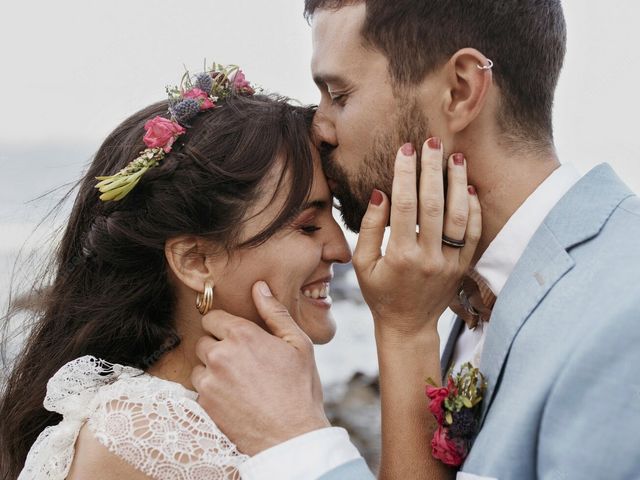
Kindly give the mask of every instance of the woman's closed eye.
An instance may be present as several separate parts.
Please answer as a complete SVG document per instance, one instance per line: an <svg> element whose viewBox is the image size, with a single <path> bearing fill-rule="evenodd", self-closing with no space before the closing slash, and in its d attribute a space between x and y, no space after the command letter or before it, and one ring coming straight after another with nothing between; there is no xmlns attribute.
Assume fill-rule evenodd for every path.
<svg viewBox="0 0 640 480"><path fill-rule="evenodd" d="M315 225L302 225L304 226L300 226L300 230L306 235L310 235L317 231L321 229L322 228Z"/></svg>

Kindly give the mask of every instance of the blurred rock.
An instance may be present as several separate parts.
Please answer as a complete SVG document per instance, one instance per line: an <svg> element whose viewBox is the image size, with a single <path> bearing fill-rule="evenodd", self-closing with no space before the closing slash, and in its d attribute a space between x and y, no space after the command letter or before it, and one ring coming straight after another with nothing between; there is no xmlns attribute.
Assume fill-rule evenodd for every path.
<svg viewBox="0 0 640 480"><path fill-rule="evenodd" d="M334 384L325 388L325 408L329 421L335 426L343 427L349 432L351 439L366 460L373 473L378 471L380 459L381 443L380 433L381 429L380 402L379 377L367 375L357 371L346 384Z"/></svg>
<svg viewBox="0 0 640 480"><path fill-rule="evenodd" d="M356 275L351 264L336 264L334 266L334 278L331 283L331 296L334 301L351 301L358 304L364 304L364 302L357 281Z"/></svg>

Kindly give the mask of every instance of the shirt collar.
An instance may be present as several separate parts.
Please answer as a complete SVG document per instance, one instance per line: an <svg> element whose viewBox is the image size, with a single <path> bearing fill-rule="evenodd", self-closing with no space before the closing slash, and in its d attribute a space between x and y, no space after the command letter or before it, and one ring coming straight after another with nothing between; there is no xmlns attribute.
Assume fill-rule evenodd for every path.
<svg viewBox="0 0 640 480"><path fill-rule="evenodd" d="M475 270L486 282L495 295L499 295L516 265L534 234L554 207L560 200L580 179L580 174L572 164L563 164L558 168L546 179L536 189L515 212L496 236L475 266Z"/></svg>

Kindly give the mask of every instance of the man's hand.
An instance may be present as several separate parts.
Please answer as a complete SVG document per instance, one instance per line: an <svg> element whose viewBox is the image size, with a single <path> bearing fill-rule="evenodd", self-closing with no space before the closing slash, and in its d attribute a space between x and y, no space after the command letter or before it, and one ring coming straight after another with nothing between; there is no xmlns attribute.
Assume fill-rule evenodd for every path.
<svg viewBox="0 0 640 480"><path fill-rule="evenodd" d="M200 338L195 351L204 365L195 367L192 374L192 382L199 394L198 401L218 426L243 453L252 455L302 434L318 429L330 426L324 412L322 390L316 367L312 343L305 333L295 323L284 306L272 296L265 282L256 282L252 292L258 311L274 335L268 333L252 322L221 311L210 312L203 319L203 326L212 335Z"/></svg>
<svg viewBox="0 0 640 480"><path fill-rule="evenodd" d="M420 181L418 185L417 174L416 153L409 144L400 149L396 159L391 204L382 192L375 191L363 221L353 261L363 295L373 314L378 339L412 339L421 334L436 335L436 322L457 292L463 275L468 269L481 234L480 204L474 189L467 185L466 162L461 154L452 155L448 160L448 184L446 209L445 204L443 178L443 150L439 140L430 138L422 148ZM381 251L384 232L390 217L391 228L390 239L384 257ZM464 240L466 245L460 249L442 244L443 234L454 240Z"/></svg>

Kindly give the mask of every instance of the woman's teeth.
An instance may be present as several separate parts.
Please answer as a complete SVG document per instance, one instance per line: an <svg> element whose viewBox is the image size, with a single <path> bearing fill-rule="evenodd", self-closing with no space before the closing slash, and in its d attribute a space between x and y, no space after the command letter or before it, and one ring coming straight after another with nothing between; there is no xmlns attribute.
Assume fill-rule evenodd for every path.
<svg viewBox="0 0 640 480"><path fill-rule="evenodd" d="M326 286L319 289L318 288L311 290L308 289L303 292L305 296L305 297L315 299L323 299L328 297L329 293L329 286Z"/></svg>

